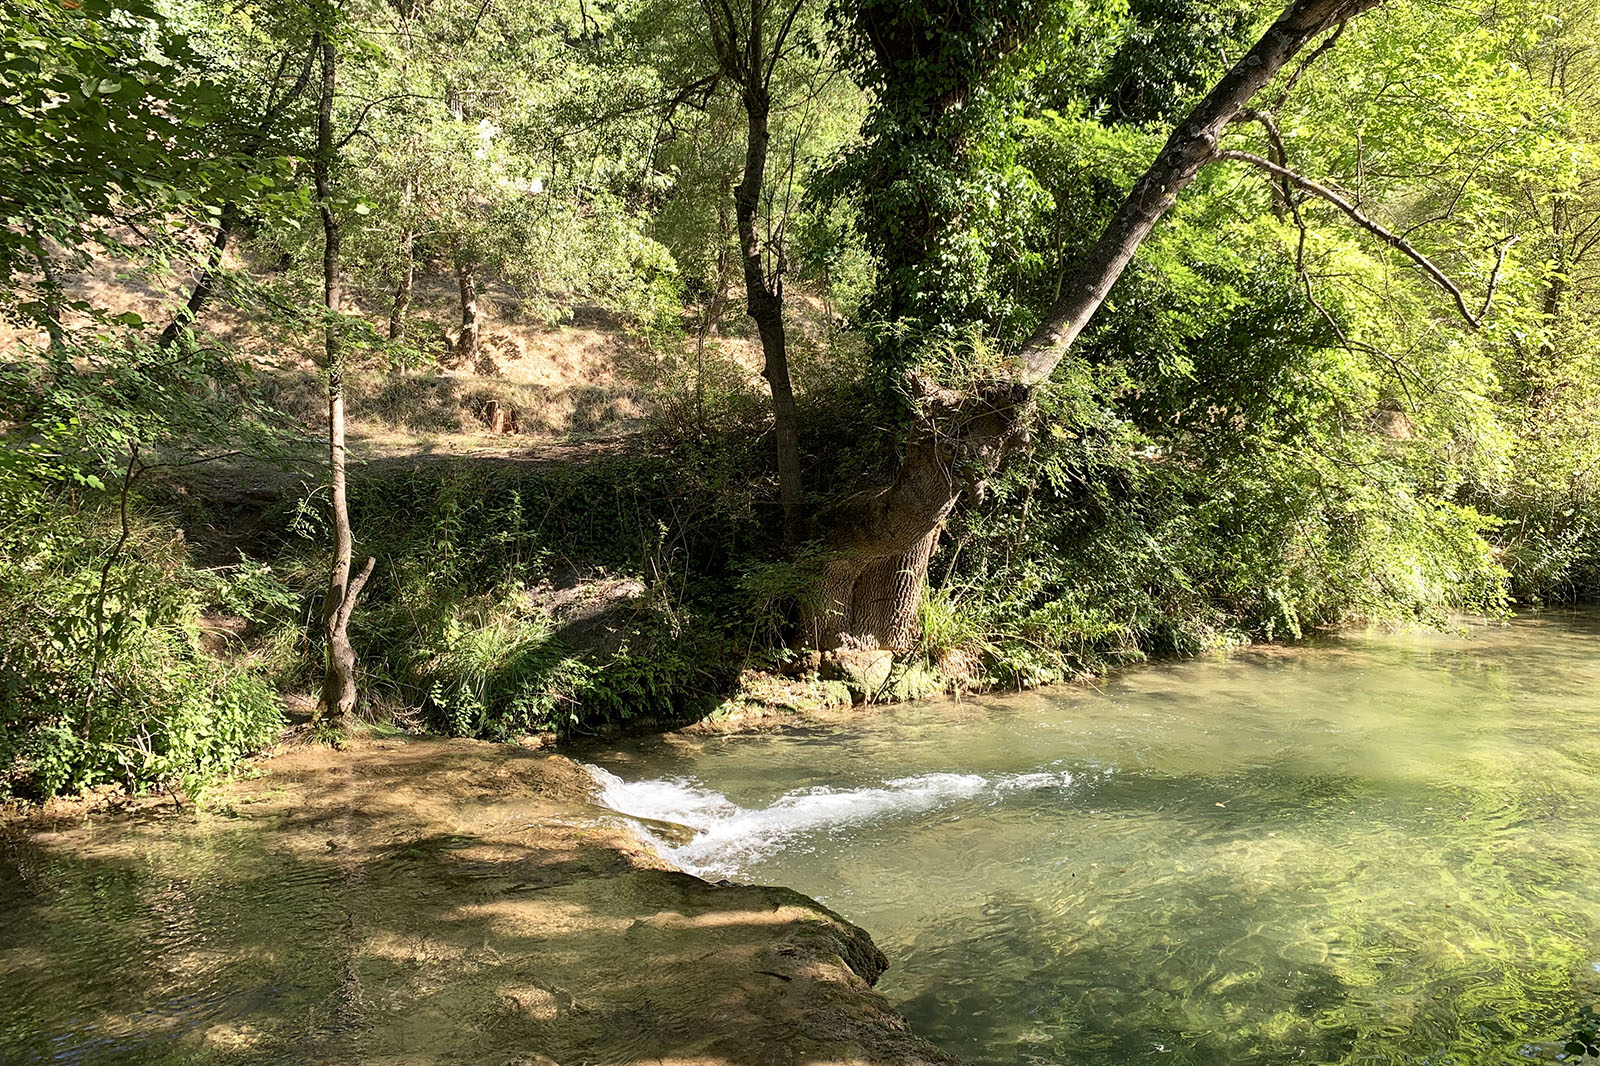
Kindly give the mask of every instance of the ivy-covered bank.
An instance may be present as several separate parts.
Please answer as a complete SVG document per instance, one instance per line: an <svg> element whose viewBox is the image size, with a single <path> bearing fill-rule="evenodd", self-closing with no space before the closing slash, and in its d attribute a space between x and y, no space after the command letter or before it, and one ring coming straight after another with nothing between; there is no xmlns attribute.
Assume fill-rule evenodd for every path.
<svg viewBox="0 0 1600 1066"><path fill-rule="evenodd" d="M364 532L357 549L377 562L351 636L363 653L364 718L409 730L500 740L581 737L618 729L665 728L742 712L845 706L1064 681L1136 659L1299 635L1351 613L1430 624L1452 607L1497 609L1508 580L1478 526L1460 534L1457 569L1413 572L1409 598L1378 599L1390 575L1372 567L1374 540L1319 545L1321 569L1289 567L1309 546L1240 541L1202 520L1206 471L1123 469L1141 490L1116 504L1070 493L1056 452L998 486L993 510L965 516L935 560L943 575L924 601L921 644L907 654L872 648L810 652L787 643L809 560L781 561L774 499L745 491L768 475L759 448L734 445L749 429L735 425L717 447L674 447L665 439L598 448L589 457L383 460L353 467L351 514ZM118 490L56 489L13 518L11 530L32 538L27 555L8 557L0 663L7 694L6 794L27 799L102 784L202 787L278 734L309 711L320 670L319 576L326 564L317 490L281 470L234 466L152 472L129 496L126 540ZM1012 495L1057 518L1024 537L1004 515ZM1259 508L1292 525L1295 502L1262 483ZM1399 554L1413 543L1398 543L1393 565L1439 556Z"/></svg>

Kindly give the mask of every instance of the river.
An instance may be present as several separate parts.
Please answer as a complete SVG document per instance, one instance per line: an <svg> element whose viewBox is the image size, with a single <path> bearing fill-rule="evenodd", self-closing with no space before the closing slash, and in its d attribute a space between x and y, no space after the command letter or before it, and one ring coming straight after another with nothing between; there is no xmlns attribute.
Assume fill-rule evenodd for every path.
<svg viewBox="0 0 1600 1066"><path fill-rule="evenodd" d="M185 1064L616 1062L677 1057L723 1037L747 1041L728 1061L834 1061L824 1047L771 1057L784 1025L845 1031L788 996L827 965L797 956L768 896L675 881L620 823L644 833L663 858L710 879L786 885L815 897L871 934L891 964L878 987L921 1034L949 1053L983 1064L1492 1063L1557 1056L1568 1017L1600 994L1600 612L1547 614L1450 633L1348 633L1303 647L1247 649L1205 660L1131 667L1096 685L868 710L763 732L671 735L593 750L584 768L500 744L396 738L345 751L294 748L212 798L200 813L159 804L138 816L75 818L0 846L0 1063ZM588 804L591 773L606 807Z"/></svg>
<svg viewBox="0 0 1600 1066"><path fill-rule="evenodd" d="M879 986L922 1036L977 1063L1477 1063L1548 1054L1574 1008L1600 999L1600 613L1563 613L1447 633L1350 633L1305 647L1245 650L1217 658L1127 669L1100 685L877 710L837 723L753 734L662 738L594 759L607 806L638 818L664 855L704 877L787 885L817 898L870 932L892 964Z"/></svg>

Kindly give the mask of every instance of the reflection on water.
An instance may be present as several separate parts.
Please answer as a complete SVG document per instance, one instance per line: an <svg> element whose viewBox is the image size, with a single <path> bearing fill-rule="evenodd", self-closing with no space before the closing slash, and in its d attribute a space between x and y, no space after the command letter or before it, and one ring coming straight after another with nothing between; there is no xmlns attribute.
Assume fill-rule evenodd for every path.
<svg viewBox="0 0 1600 1066"><path fill-rule="evenodd" d="M1351 635L1310 649L1245 651L1223 659L1129 670L1101 687L878 711L843 724L761 735L665 740L597 760L606 802L617 810L695 831L658 834L662 850L703 874L786 885L816 896L872 933L893 964L880 986L921 1032L951 1052L985 1063L1121 1063L1154 1056L1173 1063L1502 1062L1516 1054L1544 1055L1567 1013L1600 997L1600 882L1593 865L1600 834L1600 614L1537 617L1457 635Z"/></svg>

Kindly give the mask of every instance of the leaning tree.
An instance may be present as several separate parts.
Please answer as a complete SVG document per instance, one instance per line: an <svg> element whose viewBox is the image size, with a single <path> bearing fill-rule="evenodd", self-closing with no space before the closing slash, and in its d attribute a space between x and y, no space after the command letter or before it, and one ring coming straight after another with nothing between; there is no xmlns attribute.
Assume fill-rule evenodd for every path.
<svg viewBox="0 0 1600 1066"><path fill-rule="evenodd" d="M1224 137L1241 122L1271 128L1269 115L1251 104L1281 74L1290 83L1331 46L1348 21L1377 6L1382 0L1294 0L1170 133L1163 148L1134 184L1086 254L1062 268L1058 294L1031 334L994 370L955 386L907 367L900 384L910 412L892 476L842 499L814 518L818 590L807 612L805 637L821 649L876 648L907 650L916 639L918 611L930 560L942 526L965 494L981 491L1008 454L1026 440L1038 390L1068 355L1152 230L1206 166L1226 160L1259 168L1270 178L1281 197L1312 195L1330 203L1366 231L1407 258L1450 295L1468 323L1476 328L1489 303L1475 306L1448 275L1399 234L1389 231L1328 185L1291 170L1276 151L1265 156L1228 147ZM887 116L881 126L913 145L945 137L952 158L967 150L961 116L976 108L984 80L1041 28L1039 5L1025 0L985 6L954 0L907 3L873 0L853 7L847 29L857 42L860 68L891 108L898 96L902 112ZM902 241L878 250L884 271L907 276L937 275L933 209L918 199ZM933 313L962 314L947 305ZM911 309L890 306L891 316Z"/></svg>

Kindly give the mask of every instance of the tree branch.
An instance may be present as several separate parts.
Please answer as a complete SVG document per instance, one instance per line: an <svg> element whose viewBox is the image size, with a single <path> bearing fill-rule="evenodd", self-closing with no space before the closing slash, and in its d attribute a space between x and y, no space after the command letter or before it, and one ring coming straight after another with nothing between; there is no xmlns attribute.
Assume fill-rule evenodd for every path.
<svg viewBox="0 0 1600 1066"><path fill-rule="evenodd" d="M795 0L781 24L764 71L761 76L764 86L770 88L771 81L777 65L782 57L785 42L804 3L804 0Z"/></svg>
<svg viewBox="0 0 1600 1066"><path fill-rule="evenodd" d="M363 124L370 113L380 105L404 99L438 99L424 94L406 92L384 96L368 102L358 114L351 129L344 137L334 144L333 149L336 152L344 147L358 135L364 134Z"/></svg>
<svg viewBox="0 0 1600 1066"><path fill-rule="evenodd" d="M1275 102L1275 109L1282 106L1287 100L1299 80L1310 66L1327 51L1334 47L1341 36L1345 27L1345 21L1341 20L1330 35L1302 59L1286 81Z"/></svg>
<svg viewBox="0 0 1600 1066"><path fill-rule="evenodd" d="M1280 129L1273 114L1268 111L1252 108L1246 108L1237 115L1234 122L1254 122L1262 127L1271 150L1273 162L1286 167L1288 160L1287 153ZM1292 205L1292 196L1291 187L1286 179L1281 179L1275 189L1279 202L1275 205L1277 214L1281 218L1284 209Z"/></svg>
<svg viewBox="0 0 1600 1066"><path fill-rule="evenodd" d="M1445 272L1409 242L1372 219L1347 199L1326 186L1257 155L1235 150L1222 150L1215 154L1215 159L1243 162L1263 170L1286 182L1335 206L1360 226L1410 259L1437 285L1451 295L1462 318L1474 329L1480 328L1496 289L1505 258L1514 240L1504 242L1493 274L1483 308L1476 315L1469 309L1463 291Z"/></svg>
<svg viewBox="0 0 1600 1066"><path fill-rule="evenodd" d="M1296 56L1303 46L1335 26L1377 5L1382 0L1293 0L1249 52L1237 62L1174 130L1154 161L1134 185L1087 255L1071 271L1062 287L1062 293L1015 355L1008 377L1029 387L1046 380L1102 305L1137 250L1178 197L1206 164L1217 158L1218 138L1255 96Z"/></svg>
<svg viewBox="0 0 1600 1066"><path fill-rule="evenodd" d="M369 556L361 572L351 580L347 587L336 617L336 627L342 631L347 625L356 605L358 596L373 572L375 565L375 558Z"/></svg>
<svg viewBox="0 0 1600 1066"><path fill-rule="evenodd" d="M307 88L316 56L316 49L308 47L297 77L282 97L274 100L276 87L290 54L285 52L279 75L274 78L273 88L253 136L249 154L253 156L261 151L276 122Z"/></svg>

